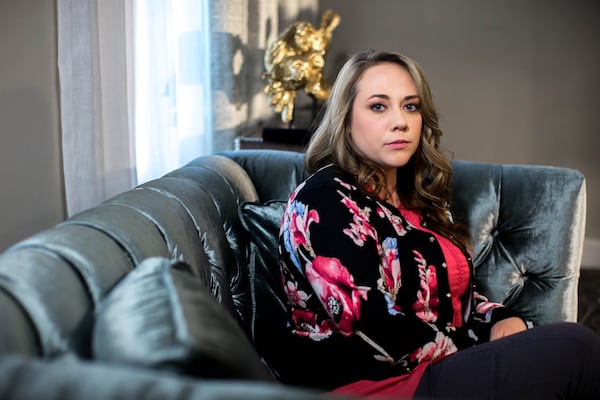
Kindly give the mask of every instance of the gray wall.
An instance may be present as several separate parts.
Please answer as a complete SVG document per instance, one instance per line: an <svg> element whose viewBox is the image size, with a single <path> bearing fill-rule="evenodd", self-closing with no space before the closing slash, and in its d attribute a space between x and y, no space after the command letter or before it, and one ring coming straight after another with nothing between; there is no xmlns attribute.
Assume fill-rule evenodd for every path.
<svg viewBox="0 0 600 400"><path fill-rule="evenodd" d="M588 196L586 242L588 253L593 252L600 236L600 37L600 2L596 0L435 0L417 1L395 0L320 0L321 12L330 7L340 15L342 21L333 33L332 45L326 57L326 72L331 80L340 62L347 54L365 48L372 48L402 51L419 62L428 76L444 129L443 146L454 153L454 158L490 162L536 164L546 164L576 168L586 175Z"/></svg>
<svg viewBox="0 0 600 400"><path fill-rule="evenodd" d="M64 217L64 206L61 168L56 44L55 0L0 0L0 215L0 251L22 238L61 221Z"/></svg>

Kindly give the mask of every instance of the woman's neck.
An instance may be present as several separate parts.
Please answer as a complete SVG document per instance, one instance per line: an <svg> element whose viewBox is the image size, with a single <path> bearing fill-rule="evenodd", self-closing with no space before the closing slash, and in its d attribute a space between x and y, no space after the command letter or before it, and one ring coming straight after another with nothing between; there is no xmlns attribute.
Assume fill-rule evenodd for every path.
<svg viewBox="0 0 600 400"><path fill-rule="evenodd" d="M385 200L397 207L401 204L399 196L397 190L397 180L396 169L393 169L386 171L385 181L387 191Z"/></svg>
<svg viewBox="0 0 600 400"><path fill-rule="evenodd" d="M397 192L396 188L394 188L393 191L390 191L390 195L386 202L388 202L394 206L394 207L399 208L401 204L400 198Z"/></svg>

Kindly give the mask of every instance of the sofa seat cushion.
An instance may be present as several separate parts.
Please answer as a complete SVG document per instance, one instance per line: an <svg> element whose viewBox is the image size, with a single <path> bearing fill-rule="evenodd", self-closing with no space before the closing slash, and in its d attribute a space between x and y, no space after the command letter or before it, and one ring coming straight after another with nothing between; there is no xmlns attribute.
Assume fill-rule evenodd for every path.
<svg viewBox="0 0 600 400"><path fill-rule="evenodd" d="M0 399L27 400L37 399L74 400L88 399L94 400L241 400L332 400L331 396L323 395L316 391L282 385L276 382L211 379L200 379L121 365L111 365L83 360L73 357L61 357L53 360L43 359L34 359L18 354L7 354L0 356ZM352 399L336 396L337 400Z"/></svg>
<svg viewBox="0 0 600 400"><path fill-rule="evenodd" d="M273 380L272 376L257 354L250 341L231 314L213 297L203 281L193 274L188 264L181 262L173 262L160 256L145 260L134 270L122 279L101 303L96 315L93 339L93 352L96 359L107 362L171 370L178 373L209 378L230 378L260 380Z"/></svg>

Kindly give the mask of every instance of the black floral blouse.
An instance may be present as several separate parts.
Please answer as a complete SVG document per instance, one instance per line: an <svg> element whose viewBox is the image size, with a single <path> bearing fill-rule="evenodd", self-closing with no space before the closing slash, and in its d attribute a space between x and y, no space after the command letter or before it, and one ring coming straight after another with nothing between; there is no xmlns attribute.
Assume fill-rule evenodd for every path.
<svg viewBox="0 0 600 400"><path fill-rule="evenodd" d="M328 166L313 174L294 191L286 206L279 238L279 246L283 288L288 298L289 320L289 335L296 338L289 355L298 360L298 381L323 388L332 388L362 379L381 379L408 373L422 362L434 362L469 346L488 340L492 323L515 314L500 304L491 302L476 292L473 282L473 265L469 255L441 236L428 230L418 213L402 210L367 195L356 187L354 179L333 166Z"/></svg>

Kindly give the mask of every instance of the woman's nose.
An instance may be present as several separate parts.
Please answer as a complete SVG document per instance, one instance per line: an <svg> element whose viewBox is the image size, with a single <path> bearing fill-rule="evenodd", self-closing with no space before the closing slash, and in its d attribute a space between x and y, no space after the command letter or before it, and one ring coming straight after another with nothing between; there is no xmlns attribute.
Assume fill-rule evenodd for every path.
<svg viewBox="0 0 600 400"><path fill-rule="evenodd" d="M406 117L403 112L402 109L394 109L392 113L391 114L391 118L392 130L399 130L403 131L407 129L407 125L408 126Z"/></svg>

